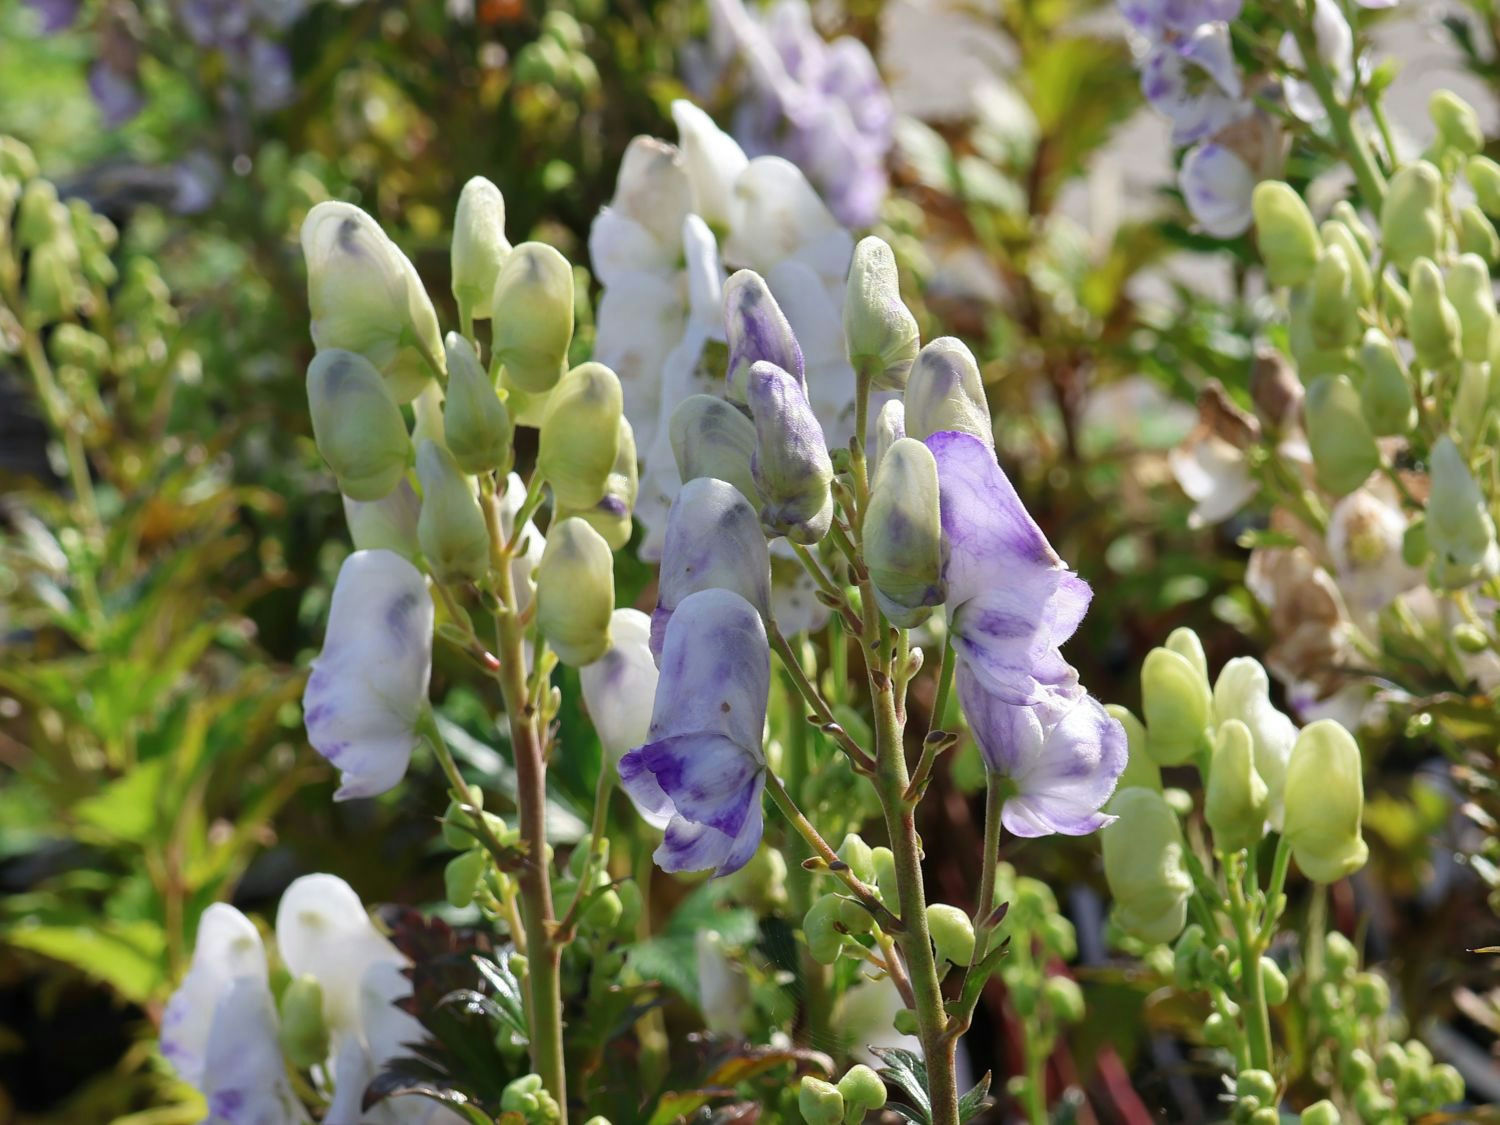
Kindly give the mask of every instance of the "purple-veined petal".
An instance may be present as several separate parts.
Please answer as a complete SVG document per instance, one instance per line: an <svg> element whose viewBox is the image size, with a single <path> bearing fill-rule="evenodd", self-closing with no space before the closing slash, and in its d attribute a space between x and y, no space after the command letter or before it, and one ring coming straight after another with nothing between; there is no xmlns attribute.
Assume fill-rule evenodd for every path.
<svg viewBox="0 0 1500 1125"><path fill-rule="evenodd" d="M210 1031L217 1006L235 980L244 977L256 978L264 985L267 979L267 963L263 943L253 923L242 912L223 902L210 905L201 916L189 971L164 1008L160 1040L162 1053L186 1082L202 1089Z"/></svg>
<svg viewBox="0 0 1500 1125"><path fill-rule="evenodd" d="M614 611L611 621L611 647L601 659L580 669L579 674L584 699L602 746L611 760L642 743L647 739L658 673L650 645L651 619L638 609L622 608Z"/></svg>
<svg viewBox="0 0 1500 1125"><path fill-rule="evenodd" d="M1211 142L1194 147L1185 155L1179 174L1179 184L1188 207L1194 218L1207 233L1220 238L1234 238L1246 231L1252 221L1251 196L1256 182L1254 173L1234 151L1222 145Z"/></svg>
<svg viewBox="0 0 1500 1125"><path fill-rule="evenodd" d="M209 1110L205 1125L296 1125L308 1121L307 1114L290 1088L278 1038L273 996L264 977L244 976L233 980L217 1005L207 1043L202 1090Z"/></svg>

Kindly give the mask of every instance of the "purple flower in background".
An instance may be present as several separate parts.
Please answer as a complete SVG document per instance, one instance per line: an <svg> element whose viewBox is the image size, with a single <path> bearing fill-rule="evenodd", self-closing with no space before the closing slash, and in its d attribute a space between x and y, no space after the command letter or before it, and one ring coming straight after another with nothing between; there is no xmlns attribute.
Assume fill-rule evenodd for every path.
<svg viewBox="0 0 1500 1125"><path fill-rule="evenodd" d="M1010 704L987 690L968 664L960 664L955 677L961 705L989 770L1008 778L1014 790L1002 807L1002 824L1015 836L1034 837L1052 834L1086 835L1115 819L1099 811L1114 791L1128 758L1125 728L1077 684L1046 692L1037 702L1027 705Z"/></svg>
<svg viewBox="0 0 1500 1125"><path fill-rule="evenodd" d="M1189 36L1205 24L1230 22L1238 16L1243 6L1243 0L1120 0L1118 7L1130 26L1141 34L1153 39L1161 39L1171 35Z"/></svg>
<svg viewBox="0 0 1500 1125"><path fill-rule="evenodd" d="M761 805L766 766L762 745L770 681L769 648L760 612L745 599L728 590L710 588L687 597L678 606L668 624L647 742L623 756L618 766L622 785L639 808L668 821L663 841L653 855L659 867L668 872L714 869L717 876L731 873L750 861L764 829Z"/></svg>
<svg viewBox="0 0 1500 1125"><path fill-rule="evenodd" d="M1077 673L1063 660L1058 647L1074 633L1091 599L1090 587L1060 559L1024 506L990 450L982 441L968 434L944 430L925 439L938 465L941 523L949 554L942 574L948 590L947 613L955 651L971 675L990 693L1005 703L1019 706L1040 703L1056 689L1073 690Z"/></svg>
<svg viewBox="0 0 1500 1125"><path fill-rule="evenodd" d="M39 31L44 35L56 34L73 26L77 19L81 8L81 0L26 0L26 5L36 13L40 22Z"/></svg>
<svg viewBox="0 0 1500 1125"><path fill-rule="evenodd" d="M893 142L894 108L874 62L864 44L849 36L825 42L814 27L806 0L778 0L766 10L752 14L742 0L713 0L714 50L720 74L736 55L745 61L749 88L738 96L733 132L749 155L781 155L799 166L816 186L839 221L848 226L867 226L875 220L889 187L885 161Z"/></svg>
<svg viewBox="0 0 1500 1125"><path fill-rule="evenodd" d="M112 128L121 125L135 117L144 106L144 96L133 60L129 69L121 69L107 60L102 59L91 64L88 74L88 87L105 125Z"/></svg>
<svg viewBox="0 0 1500 1125"><path fill-rule="evenodd" d="M1179 170L1179 185L1190 212L1205 231L1215 237L1232 238L1244 233L1252 222L1251 198L1256 182L1255 173L1236 152L1224 145L1209 142L1194 147L1186 155Z"/></svg>
<svg viewBox="0 0 1500 1125"><path fill-rule="evenodd" d="M798 379L771 363L763 361L752 364L747 380L747 398L758 441L751 460L751 472L762 501L759 518L768 536L783 535L794 542L809 545L820 541L831 526L833 507L831 488L833 471L824 433Z"/></svg>
<svg viewBox="0 0 1500 1125"><path fill-rule="evenodd" d="M405 558L387 549L356 551L345 560L335 584L323 649L315 661L303 697L304 720L311 745L343 774L334 800L373 796L393 788L404 775L417 740L416 726L426 706L431 666L434 608L422 574Z"/></svg>

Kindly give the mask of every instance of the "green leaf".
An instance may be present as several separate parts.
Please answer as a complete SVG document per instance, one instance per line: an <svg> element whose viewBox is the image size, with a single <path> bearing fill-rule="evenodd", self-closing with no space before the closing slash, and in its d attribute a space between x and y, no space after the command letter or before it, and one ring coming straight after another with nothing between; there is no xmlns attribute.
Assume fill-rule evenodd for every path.
<svg viewBox="0 0 1500 1125"><path fill-rule="evenodd" d="M967 1122L976 1116L987 1107L991 1082L991 1074L987 1071L978 1084L962 1096L959 1101L959 1123Z"/></svg>
<svg viewBox="0 0 1500 1125"><path fill-rule="evenodd" d="M125 998L138 1003L145 1003L154 997L165 983L163 971L165 938L161 927L148 921L95 927L79 926L20 926L3 934L4 942L73 966L85 973L109 984Z"/></svg>
<svg viewBox="0 0 1500 1125"><path fill-rule="evenodd" d="M924 1062L920 1056L901 1048L871 1048L871 1052L885 1064L878 1071L881 1077L905 1093L911 1102L911 1107L899 1107L900 1112L918 1115L907 1118L925 1124L931 1121L931 1102L927 1091L928 1075Z"/></svg>
<svg viewBox="0 0 1500 1125"><path fill-rule="evenodd" d="M156 826L156 795L167 764L166 759L158 758L138 764L123 776L111 782L95 795L79 802L73 809L77 821L113 841L140 844L150 839Z"/></svg>

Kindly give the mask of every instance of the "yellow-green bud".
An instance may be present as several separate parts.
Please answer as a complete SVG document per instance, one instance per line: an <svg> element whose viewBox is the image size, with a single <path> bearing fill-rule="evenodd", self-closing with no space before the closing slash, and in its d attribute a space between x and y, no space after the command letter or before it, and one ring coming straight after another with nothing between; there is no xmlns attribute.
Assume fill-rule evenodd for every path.
<svg viewBox="0 0 1500 1125"><path fill-rule="evenodd" d="M313 341L319 349L340 348L361 354L385 377L397 402L408 402L422 392L434 374L431 365L443 363L442 343L435 311L412 263L365 212L347 202L327 201L312 207L303 223L300 237L308 274L308 293Z"/></svg>
<svg viewBox="0 0 1500 1125"><path fill-rule="evenodd" d="M1262 1105L1274 1102L1277 1091L1276 1079L1268 1072L1258 1069L1246 1069L1236 1075L1235 1094L1237 1099L1255 1098Z"/></svg>
<svg viewBox="0 0 1500 1125"><path fill-rule="evenodd" d="M1181 765L1211 746L1207 729L1211 721L1212 693L1206 675L1191 660L1170 649L1156 648L1148 654L1141 671L1142 705L1147 731L1147 744L1150 757L1160 765Z"/></svg>
<svg viewBox="0 0 1500 1125"><path fill-rule="evenodd" d="M1047 977L1043 984L1042 995L1055 1017L1062 1023L1071 1024L1079 1022L1085 1014L1085 1003L1082 989L1073 978L1062 975L1053 975Z"/></svg>
<svg viewBox="0 0 1500 1125"><path fill-rule="evenodd" d="M826 894L815 901L809 909L803 919L803 931L811 957L820 964L831 965L838 959L844 939L840 926L841 897L836 894Z"/></svg>
<svg viewBox="0 0 1500 1125"><path fill-rule="evenodd" d="M1336 247L1342 250L1349 270L1351 294L1356 307L1365 305L1372 300L1374 293L1373 279L1367 256L1354 233L1345 223L1333 220L1323 222L1320 230L1325 249Z"/></svg>
<svg viewBox="0 0 1500 1125"><path fill-rule="evenodd" d="M1289 185L1281 181L1265 180L1257 184L1252 194L1252 207L1256 231L1256 239L1271 285L1293 287L1311 279L1319 257L1321 244L1315 222L1305 203Z"/></svg>
<svg viewBox="0 0 1500 1125"><path fill-rule="evenodd" d="M749 906L761 915L779 913L787 904L787 865L782 853L775 848L768 845L759 847L747 865L722 879L736 900ZM621 886L636 886L632 883Z"/></svg>
<svg viewBox="0 0 1500 1125"><path fill-rule="evenodd" d="M929 930L939 961L950 961L957 965L968 965L972 959L975 945L975 936L971 920L966 912L955 906L940 903L927 906L926 913Z"/></svg>
<svg viewBox="0 0 1500 1125"><path fill-rule="evenodd" d="M1487 215L1500 215L1500 165L1490 158L1480 155L1470 156L1466 165L1465 174L1474 192L1478 204Z"/></svg>
<svg viewBox="0 0 1500 1125"><path fill-rule="evenodd" d="M859 376L870 378L872 389L902 390L919 348L919 331L915 319L901 299L896 262L890 246L878 237L870 236L861 240L856 247L848 278L843 317L850 360Z"/></svg>
<svg viewBox="0 0 1500 1125"><path fill-rule="evenodd" d="M1490 639L1485 630L1473 624L1466 622L1461 622L1453 627L1450 631L1450 636L1454 643L1461 651L1472 654L1476 654L1484 651L1490 647Z"/></svg>
<svg viewBox="0 0 1500 1125"><path fill-rule="evenodd" d="M450 332L444 340L449 377L444 408L444 433L447 446L462 470L475 475L490 471L508 472L512 458L513 424L508 411L480 363L471 343L459 334Z"/></svg>
<svg viewBox="0 0 1500 1125"><path fill-rule="evenodd" d="M66 323L56 327L47 345L56 366L72 365L80 368L92 375L96 376L108 367L110 360L110 345L103 337L76 324Z"/></svg>
<svg viewBox="0 0 1500 1125"><path fill-rule="evenodd" d="M1117 792L1109 808L1119 818L1101 830L1100 836L1106 880L1114 898L1114 914L1121 927L1150 944L1171 942L1183 929L1193 884L1184 862L1185 848L1177 816L1160 793L1138 787Z"/></svg>
<svg viewBox="0 0 1500 1125"><path fill-rule="evenodd" d="M1491 368L1487 362L1466 362L1461 365L1459 379L1449 409L1456 435L1465 448L1471 448L1489 425L1488 406L1491 395Z"/></svg>
<svg viewBox="0 0 1500 1125"><path fill-rule="evenodd" d="M564 518L575 515L583 519L604 537L612 550L619 550L628 543L632 530L632 516L639 489L636 446L633 429L623 414L619 420L618 444L615 463L606 480L604 496L593 506L575 511L559 506L558 511Z"/></svg>
<svg viewBox="0 0 1500 1125"><path fill-rule="evenodd" d="M1148 753L1148 736L1145 726L1129 709L1117 704L1108 704L1105 708L1107 713L1122 725L1127 736L1128 755L1126 765L1117 783L1117 790L1133 787L1148 788L1159 792L1162 788L1159 765Z"/></svg>
<svg viewBox="0 0 1500 1125"><path fill-rule="evenodd" d="M1255 770L1253 738L1249 728L1238 719L1231 719L1217 726L1205 798L1205 817L1213 833L1215 846L1227 852L1252 847L1264 836L1269 798L1267 785Z"/></svg>
<svg viewBox="0 0 1500 1125"><path fill-rule="evenodd" d="M1299 1119L1301 1125L1340 1125L1341 1116L1335 1104L1327 1099L1323 1099L1302 1110Z"/></svg>
<svg viewBox="0 0 1500 1125"><path fill-rule="evenodd" d="M1461 333L1461 349L1463 358L1475 363L1484 362L1489 356L1491 333L1496 314L1496 304L1488 267L1480 255L1465 253L1451 266L1446 277L1445 291L1457 314Z"/></svg>
<svg viewBox="0 0 1500 1125"><path fill-rule="evenodd" d="M1376 248L1373 234L1350 202L1346 200L1341 200L1330 210L1331 218L1346 227L1355 239L1366 262L1373 256Z"/></svg>
<svg viewBox="0 0 1500 1125"><path fill-rule="evenodd" d="M359 353L329 348L316 354L307 370L307 393L315 441L321 454L335 475L341 492L356 501L376 501L389 494L403 478L413 458L412 444L401 411L381 373Z"/></svg>
<svg viewBox="0 0 1500 1125"><path fill-rule="evenodd" d="M1408 433L1417 420L1410 382L1398 352L1387 335L1376 327L1365 332L1359 354L1362 373L1360 396L1362 410L1372 432L1377 435L1396 435Z"/></svg>
<svg viewBox="0 0 1500 1125"><path fill-rule="evenodd" d="M1362 764L1359 748L1352 735L1334 720L1319 720L1300 731L1288 764L1284 795L1284 832L1298 866L1308 878L1320 883L1331 883L1350 875L1365 864L1368 852L1361 835L1363 800Z"/></svg>
<svg viewBox="0 0 1500 1125"><path fill-rule="evenodd" d="M1494 265L1500 258L1500 235L1491 222L1476 205L1470 204L1459 210L1458 243L1461 252L1475 254L1488 264Z"/></svg>
<svg viewBox="0 0 1500 1125"><path fill-rule="evenodd" d="M1484 137L1477 113L1471 105L1450 90L1442 89L1433 92L1429 99L1428 108L1431 119L1438 130L1439 138L1444 145L1467 155L1478 153L1484 146Z"/></svg>
<svg viewBox="0 0 1500 1125"><path fill-rule="evenodd" d="M529 394L540 394L552 389L563 375L574 328L574 278L571 266L558 250L542 243L528 242L517 245L506 257L495 283L491 305L493 325L492 349L495 361L504 366L509 382Z"/></svg>
<svg viewBox="0 0 1500 1125"><path fill-rule="evenodd" d="M455 855L445 866L444 875L445 896L450 905L456 908L466 907L472 902L479 888L487 863L487 853L479 847Z"/></svg>
<svg viewBox="0 0 1500 1125"><path fill-rule="evenodd" d="M1412 265L1409 276L1411 306L1408 318L1409 335L1419 361L1430 370L1441 370L1457 362L1461 353L1462 328L1458 313L1446 293L1443 278L1436 265L1429 258L1419 258Z"/></svg>
<svg viewBox="0 0 1500 1125"><path fill-rule="evenodd" d="M585 521L575 517L564 519L550 529L537 574L537 622L542 633L564 664L580 668L601 658L610 646L610 624L614 606L613 558L607 541Z"/></svg>
<svg viewBox="0 0 1500 1125"><path fill-rule="evenodd" d="M1432 1104L1438 1106L1448 1106L1462 1101L1465 1093L1465 1083L1461 1073L1452 1064L1440 1063L1432 1067L1427 1081L1428 1097Z"/></svg>
<svg viewBox="0 0 1500 1125"><path fill-rule="evenodd" d="M845 1125L857 1125L864 1120L867 1114L884 1106L887 1100L887 1092L884 1082L874 1070L863 1064L856 1064L849 1069L838 1083L838 1089L843 1098L845 1109L843 1118Z"/></svg>
<svg viewBox="0 0 1500 1125"><path fill-rule="evenodd" d="M1183 626L1175 629L1168 635L1162 646L1183 656L1206 680L1208 675L1207 658L1200 639L1194 630L1189 627Z"/></svg>
<svg viewBox="0 0 1500 1125"><path fill-rule="evenodd" d="M419 444L416 461L417 474L422 490L422 503L417 527L418 540L430 571L439 582L477 581L488 573L490 562L490 541L487 526L471 479L464 475L447 449L430 439Z"/></svg>
<svg viewBox="0 0 1500 1125"><path fill-rule="evenodd" d="M1408 292L1390 269L1382 273L1380 280L1380 308L1386 317L1397 330L1403 329L1410 315L1411 298Z"/></svg>
<svg viewBox="0 0 1500 1125"><path fill-rule="evenodd" d="M1364 416L1360 395L1346 375L1324 374L1314 380L1308 390L1304 406L1304 416L1310 449L1320 485L1335 496L1342 496L1357 489L1380 464L1379 450Z"/></svg>
<svg viewBox="0 0 1500 1125"><path fill-rule="evenodd" d="M893 444L875 474L863 526L865 558L880 609L893 624L903 628L915 627L927 618L933 608L943 602L946 588L942 580L943 538L939 514L937 465L932 453L921 441L904 437Z"/></svg>
<svg viewBox="0 0 1500 1125"><path fill-rule="evenodd" d="M1442 585L1453 587L1463 586L1495 571L1497 563L1495 528L1483 494L1456 444L1444 434L1433 446L1430 461L1430 492L1425 523L1428 547L1437 555L1438 579Z"/></svg>
<svg viewBox="0 0 1500 1125"><path fill-rule="evenodd" d="M68 213L66 207L60 203L55 186L49 180L33 179L22 190L15 216L15 243L23 250L33 249L51 241L69 229Z"/></svg>
<svg viewBox="0 0 1500 1125"><path fill-rule="evenodd" d="M726 400L715 396L699 394L686 398L672 411L669 436L678 470L683 482L704 477L723 480L735 486L754 508L759 509L760 500L751 469L751 462L756 446L755 426L744 412Z"/></svg>
<svg viewBox="0 0 1500 1125"><path fill-rule="evenodd" d="M34 324L40 326L72 316L79 303L81 281L76 272L78 255L69 235L62 234L33 249L27 262L26 277L26 310Z"/></svg>
<svg viewBox="0 0 1500 1125"><path fill-rule="evenodd" d="M302 1069L326 1063L329 1056L329 1033L323 1014L323 993L318 979L308 973L291 979L280 998L278 1035L282 1051L293 1065Z"/></svg>
<svg viewBox="0 0 1500 1125"><path fill-rule="evenodd" d="M461 192L455 215L451 254L452 292L462 314L474 320L488 319L492 311L491 300L502 265L512 248L505 235L505 206L502 194L494 184L484 177L476 176L467 182Z"/></svg>
<svg viewBox="0 0 1500 1125"><path fill-rule="evenodd" d="M500 1103L502 1111L521 1115L528 1125L546 1125L559 1119L560 1111L555 1099L544 1086L540 1076L533 1073L515 1079L503 1089Z"/></svg>
<svg viewBox="0 0 1500 1125"><path fill-rule="evenodd" d="M838 858L849 866L852 873L862 882L869 884L875 880L875 868L872 848L856 833L848 833L837 851Z"/></svg>
<svg viewBox="0 0 1500 1125"><path fill-rule="evenodd" d="M1384 977L1372 972L1356 974L1352 983L1352 991L1355 1009L1358 1014L1371 1018L1386 1014L1390 1010L1391 996L1390 987Z"/></svg>
<svg viewBox="0 0 1500 1125"><path fill-rule="evenodd" d="M1427 161L1417 161L1398 170L1390 180L1381 213L1381 242L1385 257L1403 271L1407 271L1418 257L1435 257L1441 248L1443 237L1441 202L1443 183L1439 170Z"/></svg>
<svg viewBox="0 0 1500 1125"><path fill-rule="evenodd" d="M904 397L906 436L921 441L937 432L952 431L967 433L994 447L993 429L978 364L971 352L961 341L951 337L941 337L930 342L921 349L910 371Z"/></svg>
<svg viewBox="0 0 1500 1125"><path fill-rule="evenodd" d="M39 175L39 167L31 148L21 141L13 137L0 135L0 175L8 176L20 181L29 180Z"/></svg>
<svg viewBox="0 0 1500 1125"><path fill-rule="evenodd" d="M876 846L870 851L880 898L888 907L895 909L900 903L898 882L893 851L886 846Z"/></svg>
<svg viewBox="0 0 1500 1125"><path fill-rule="evenodd" d="M1287 1001L1289 994L1289 984L1283 970L1274 959L1262 956L1259 967L1262 987L1267 1003L1271 1006L1278 1006Z"/></svg>
<svg viewBox="0 0 1500 1125"><path fill-rule="evenodd" d="M620 421L623 414L623 396L619 379L611 369L596 362L588 362L571 369L557 385L548 402L540 430L537 467L552 488L558 507L576 512L591 507L603 499L619 453Z"/></svg>
<svg viewBox="0 0 1500 1125"><path fill-rule="evenodd" d="M1195 922L1187 925L1173 947L1172 978L1177 987L1184 991L1196 989L1199 985L1209 956L1205 940L1205 933L1201 925Z"/></svg>
<svg viewBox="0 0 1500 1125"><path fill-rule="evenodd" d="M844 1117L844 1100L839 1088L830 1083L811 1076L803 1076L799 1087L798 1108L806 1125L841 1125Z"/></svg>
<svg viewBox="0 0 1500 1125"><path fill-rule="evenodd" d="M1353 342L1359 331L1358 304L1353 285L1353 273L1346 252L1339 244L1325 245L1319 256L1310 285L1308 313L1312 339L1316 346L1323 349L1341 349Z"/></svg>

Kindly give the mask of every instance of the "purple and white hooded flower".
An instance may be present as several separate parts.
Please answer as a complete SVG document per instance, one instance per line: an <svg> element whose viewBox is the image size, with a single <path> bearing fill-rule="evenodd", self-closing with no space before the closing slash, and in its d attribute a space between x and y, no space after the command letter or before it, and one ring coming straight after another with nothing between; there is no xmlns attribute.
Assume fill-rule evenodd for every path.
<svg viewBox="0 0 1500 1125"><path fill-rule="evenodd" d="M1102 705L1076 684L1048 691L1037 703L1017 706L987 691L968 664L961 664L955 675L961 705L989 770L1008 778L1013 790L1002 807L1002 825L1014 835L1029 838L1053 834L1086 835L1103 827L1115 818L1100 811L1113 793L1128 757L1125 728L1107 713Z"/></svg>
<svg viewBox="0 0 1500 1125"><path fill-rule="evenodd" d="M1179 170L1179 186L1191 214L1205 232L1219 238L1232 238L1244 233L1252 223L1251 197L1257 181L1255 172L1231 147L1211 141L1195 146L1186 154Z"/></svg>
<svg viewBox="0 0 1500 1125"><path fill-rule="evenodd" d="M1089 586L1062 562L1026 509L989 448L978 437L946 430L925 439L938 465L941 523L949 554L942 575L948 591L947 616L956 654L978 684L1004 703L1019 706L1042 703L1057 689L1073 690L1077 674L1063 659L1058 647L1074 634L1092 598Z"/></svg>
<svg viewBox="0 0 1500 1125"><path fill-rule="evenodd" d="M303 697L304 720L312 747L342 772L335 800L374 796L393 788L404 775L418 740L417 725L426 707L431 666L434 612L424 577L409 561L390 550L356 551L345 560L335 584L323 650L315 660Z"/></svg>
<svg viewBox="0 0 1500 1125"><path fill-rule="evenodd" d="M666 631L648 741L621 758L619 769L622 785L640 809L668 820L663 842L653 855L659 867L668 872L714 869L717 876L731 873L750 861L764 829L761 802L767 766L762 748L770 679L769 646L760 613L740 595L720 588L691 594L679 604Z"/></svg>
<svg viewBox="0 0 1500 1125"><path fill-rule="evenodd" d="M610 628L611 645L602 658L578 670L584 701L606 755L611 761L646 741L658 676L658 672L651 646L651 618L640 610L624 608L613 611Z"/></svg>
<svg viewBox="0 0 1500 1125"><path fill-rule="evenodd" d="M1354 41L1353 32L1339 4L1333 0L1314 0L1312 26L1319 60L1331 74L1334 93L1341 103L1346 103L1353 90L1355 75ZM1312 84L1305 79L1288 75L1282 79L1282 94L1288 108L1299 120L1316 125L1326 117L1326 109ZM1291 32L1285 32L1278 48L1278 58L1292 71L1303 73L1306 65L1301 49Z"/></svg>

